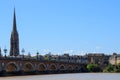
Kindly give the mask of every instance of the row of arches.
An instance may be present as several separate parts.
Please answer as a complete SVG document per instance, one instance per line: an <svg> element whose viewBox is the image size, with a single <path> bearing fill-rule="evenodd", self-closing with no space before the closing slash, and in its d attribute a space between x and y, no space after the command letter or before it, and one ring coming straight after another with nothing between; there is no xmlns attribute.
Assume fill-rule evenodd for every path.
<svg viewBox="0 0 120 80"><path fill-rule="evenodd" d="M62 70L79 70L79 66L76 66L74 67L70 65L66 67L67 66L62 65L64 64L58 66L54 64L48 65L43 64L45 63L41 63L37 65L33 65L33 64L29 62L22 65L23 64L19 64L19 65L14 62L9 62L11 63L6 64L5 68L6 72L16 72L21 70L25 72L31 72L36 70L39 71L44 71L51 70L49 71Z"/></svg>

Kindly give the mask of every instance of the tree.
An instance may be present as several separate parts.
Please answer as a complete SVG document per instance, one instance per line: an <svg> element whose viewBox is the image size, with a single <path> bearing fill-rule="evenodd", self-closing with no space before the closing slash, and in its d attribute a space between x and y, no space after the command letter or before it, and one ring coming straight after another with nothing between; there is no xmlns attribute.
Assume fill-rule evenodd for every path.
<svg viewBox="0 0 120 80"><path fill-rule="evenodd" d="M114 71L115 72L120 72L120 63L116 65Z"/></svg>
<svg viewBox="0 0 120 80"><path fill-rule="evenodd" d="M102 71L105 72L120 72L120 63L116 65L112 65L110 64Z"/></svg>
<svg viewBox="0 0 120 80"><path fill-rule="evenodd" d="M100 72L101 70L97 64L88 64L87 66L87 70L90 72Z"/></svg>
<svg viewBox="0 0 120 80"><path fill-rule="evenodd" d="M120 62L117 66L118 71L120 72Z"/></svg>
<svg viewBox="0 0 120 80"><path fill-rule="evenodd" d="M114 66L110 64L102 71L105 72L115 72L116 70L115 66Z"/></svg>

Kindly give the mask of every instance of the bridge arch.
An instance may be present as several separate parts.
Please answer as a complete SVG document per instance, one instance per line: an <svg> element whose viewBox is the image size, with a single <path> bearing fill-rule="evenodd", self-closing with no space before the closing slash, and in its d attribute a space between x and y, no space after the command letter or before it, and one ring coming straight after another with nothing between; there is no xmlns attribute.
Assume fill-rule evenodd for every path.
<svg viewBox="0 0 120 80"><path fill-rule="evenodd" d="M60 65L59 69L61 70L65 70L65 66L64 65Z"/></svg>
<svg viewBox="0 0 120 80"><path fill-rule="evenodd" d="M73 66L69 65L67 69L68 70L73 70Z"/></svg>
<svg viewBox="0 0 120 80"><path fill-rule="evenodd" d="M75 66L74 69L75 70L80 70L79 66Z"/></svg>
<svg viewBox="0 0 120 80"><path fill-rule="evenodd" d="M51 64L49 67L49 70L57 70L57 66L55 64Z"/></svg>
<svg viewBox="0 0 120 80"><path fill-rule="evenodd" d="M15 63L17 62L10 62L6 64L6 69L5 67L6 72L14 72L19 71L19 66Z"/></svg>
<svg viewBox="0 0 120 80"><path fill-rule="evenodd" d="M38 71L46 71L47 69L46 65L44 63L40 63L38 66Z"/></svg>
<svg viewBox="0 0 120 80"><path fill-rule="evenodd" d="M21 69L25 72L30 72L35 70L34 65L32 63L28 62L23 65L23 69Z"/></svg>

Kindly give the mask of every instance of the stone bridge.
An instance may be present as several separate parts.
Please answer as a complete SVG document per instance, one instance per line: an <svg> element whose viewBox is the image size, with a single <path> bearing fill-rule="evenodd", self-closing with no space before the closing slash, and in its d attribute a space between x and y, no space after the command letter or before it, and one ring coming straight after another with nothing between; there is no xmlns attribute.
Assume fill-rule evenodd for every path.
<svg viewBox="0 0 120 80"><path fill-rule="evenodd" d="M67 72L65 73L72 72L80 72L82 67L84 67L84 65L76 63L63 62L49 61L44 61L38 60L40 61L36 60L30 60L14 59L0 59L0 72L1 74L6 73L4 74L9 73L16 73L14 74L19 73L23 73L21 74L29 73L33 73L33 74L37 73L41 74L39 73L63 73Z"/></svg>

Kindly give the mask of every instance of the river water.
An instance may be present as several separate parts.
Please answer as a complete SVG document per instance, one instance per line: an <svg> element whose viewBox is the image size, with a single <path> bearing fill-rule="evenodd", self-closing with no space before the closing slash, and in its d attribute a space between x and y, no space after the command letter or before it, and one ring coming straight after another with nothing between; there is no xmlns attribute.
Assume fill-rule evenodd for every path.
<svg viewBox="0 0 120 80"><path fill-rule="evenodd" d="M75 74L58 74L44 75L37 75L23 76L18 76L4 77L0 77L0 80L120 80L120 74L118 73L79 73Z"/></svg>

